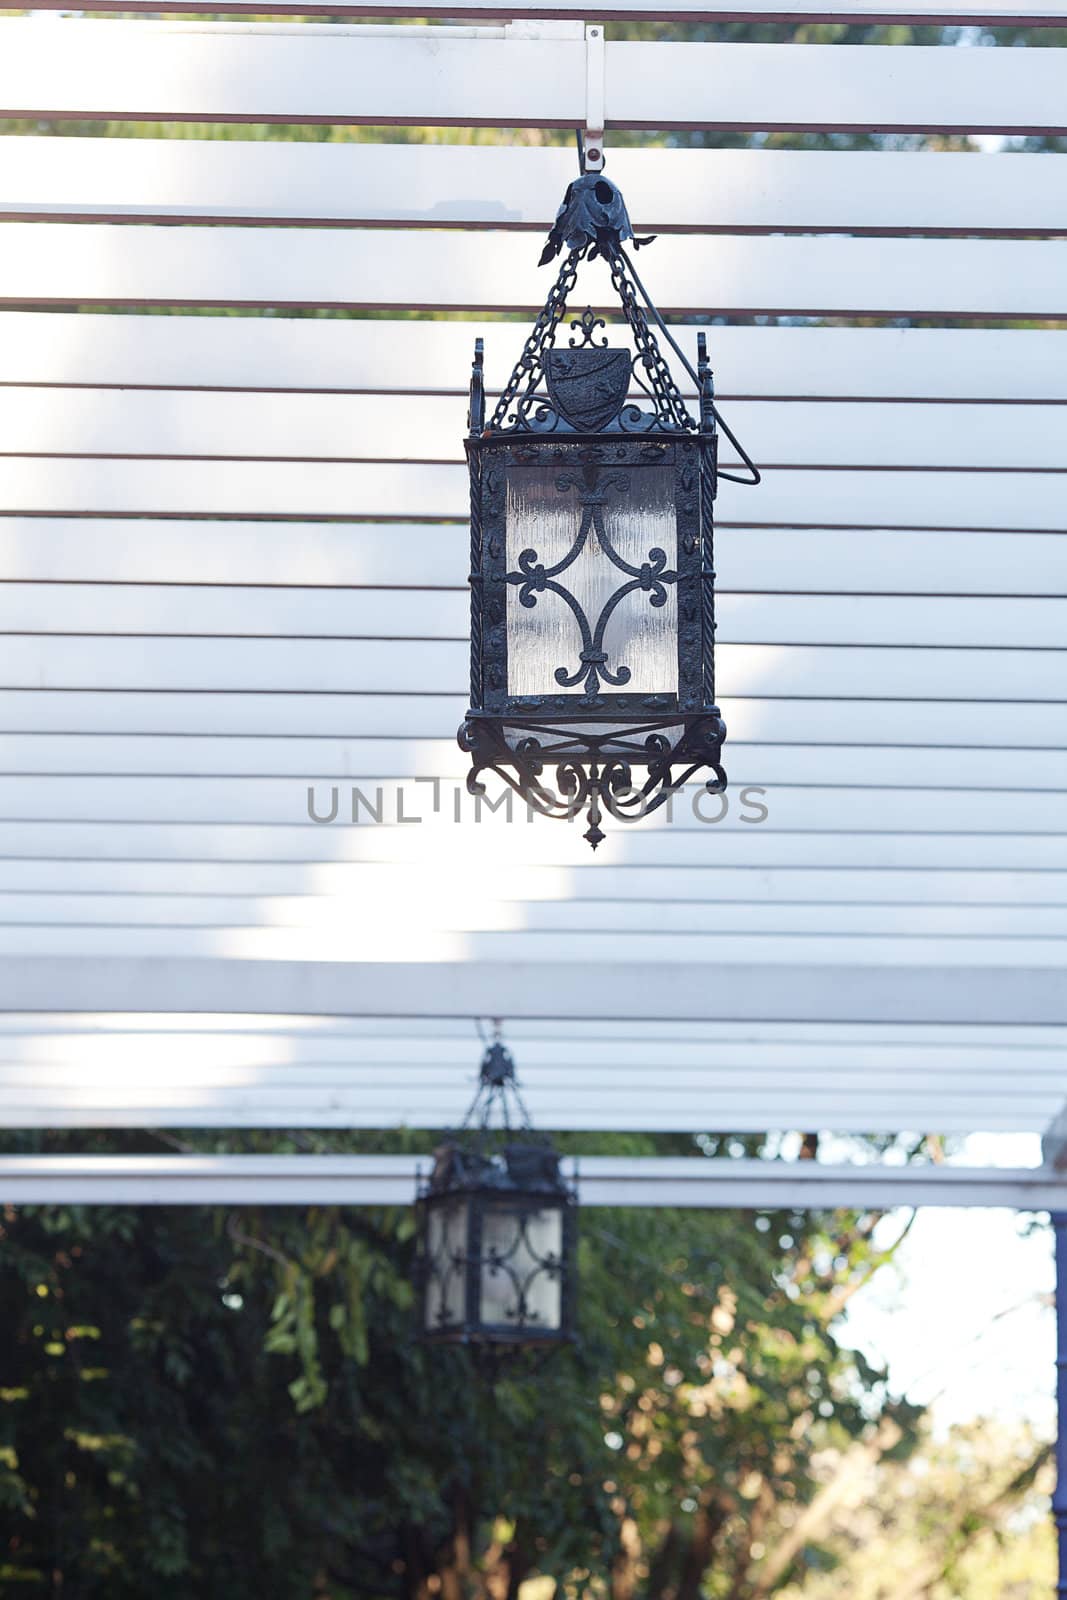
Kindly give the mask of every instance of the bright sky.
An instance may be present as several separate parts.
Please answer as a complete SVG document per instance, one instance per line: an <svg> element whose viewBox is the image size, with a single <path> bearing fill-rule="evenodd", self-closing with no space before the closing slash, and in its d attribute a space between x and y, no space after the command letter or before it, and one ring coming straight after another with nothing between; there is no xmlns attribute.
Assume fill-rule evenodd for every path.
<svg viewBox="0 0 1067 1600"><path fill-rule="evenodd" d="M876 1361L887 1363L893 1392L932 1406L938 1427L992 1414L1006 1421L1025 1417L1050 1434L1054 1426L1055 1358L1054 1316L1048 1299L1054 1288L1051 1230L1011 1211L928 1208L920 1212L894 1263L882 1270L850 1306L843 1340ZM1039 1141L1033 1136L969 1138L956 1160L966 1165L1034 1166L1040 1163ZM880 1238L887 1243L896 1236L908 1215L900 1211L884 1221Z"/></svg>

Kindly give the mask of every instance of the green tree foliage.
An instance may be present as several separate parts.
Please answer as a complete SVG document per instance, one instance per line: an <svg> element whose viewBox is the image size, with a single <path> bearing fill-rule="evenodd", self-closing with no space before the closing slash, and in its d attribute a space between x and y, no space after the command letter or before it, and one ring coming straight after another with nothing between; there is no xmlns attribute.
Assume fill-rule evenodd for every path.
<svg viewBox="0 0 1067 1600"><path fill-rule="evenodd" d="M913 1417L888 1399L882 1375L836 1343L835 1324L848 1297L877 1267L872 1215L587 1210L582 1219L581 1345L531 1373L485 1374L459 1352L425 1351L412 1343L411 1210L124 1208L26 1208L6 1213L0 1245L0 1590L133 1600L164 1593L199 1600L498 1600L540 1573L560 1596L689 1600L758 1597L761 1569L819 1487L817 1459L893 1431L893 1448L906 1450ZM824 1559L813 1543L786 1555L781 1581ZM636 1153L665 1148L663 1140L615 1137L603 1146Z"/></svg>

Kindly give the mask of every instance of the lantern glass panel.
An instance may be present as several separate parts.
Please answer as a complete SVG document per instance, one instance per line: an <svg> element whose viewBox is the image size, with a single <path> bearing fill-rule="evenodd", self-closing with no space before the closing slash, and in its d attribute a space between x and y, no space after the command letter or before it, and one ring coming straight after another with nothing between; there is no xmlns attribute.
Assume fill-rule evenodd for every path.
<svg viewBox="0 0 1067 1600"><path fill-rule="evenodd" d="M426 1231L427 1274L424 1305L425 1328L430 1331L464 1323L466 1311L466 1282L469 1205L465 1195L429 1203L427 1208Z"/></svg>
<svg viewBox="0 0 1067 1600"><path fill-rule="evenodd" d="M550 465L510 464L507 469L506 517L508 693L516 696L583 695L591 690L581 658L583 649L598 648L606 655L596 693L676 694L678 685L677 538L673 467L667 464L583 465L568 461ZM568 592L569 600L553 588L524 583L521 576L536 568L563 567L548 580ZM652 581L650 586L640 583L642 568ZM659 570L667 576L664 584L654 582Z"/></svg>
<svg viewBox="0 0 1067 1600"><path fill-rule="evenodd" d="M487 1205L482 1217L480 1323L484 1326L521 1327L558 1331L562 1324L562 1280L563 1212L559 1206L548 1206L533 1211L492 1203Z"/></svg>

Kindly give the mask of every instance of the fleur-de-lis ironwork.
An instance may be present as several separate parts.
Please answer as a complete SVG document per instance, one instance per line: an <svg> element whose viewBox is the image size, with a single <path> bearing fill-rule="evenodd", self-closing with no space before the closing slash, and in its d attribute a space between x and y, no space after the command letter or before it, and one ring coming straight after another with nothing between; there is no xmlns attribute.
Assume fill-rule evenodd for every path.
<svg viewBox="0 0 1067 1600"><path fill-rule="evenodd" d="M678 583L678 571L667 567L667 554L662 548L652 547L640 567L627 561L616 548L605 526L604 509L607 497L613 490L625 495L629 489L629 473L586 466L578 471L563 472L556 480L557 491L563 495L577 489L581 514L578 532L570 549L560 562L546 568L533 548L524 549L518 556L518 570L506 574L507 583L518 587L518 602L529 609L537 605L539 595L550 592L558 596L572 612L582 637L578 668L556 667L553 677L561 687L572 688L584 681L585 692L592 697L600 691L602 681L619 688L630 682L631 668L620 662L612 667L603 643L610 618L624 598L638 589L648 593L650 606L661 607L667 602L667 586ZM593 625L576 596L556 579L573 565L590 540L630 581L621 584L605 603Z"/></svg>

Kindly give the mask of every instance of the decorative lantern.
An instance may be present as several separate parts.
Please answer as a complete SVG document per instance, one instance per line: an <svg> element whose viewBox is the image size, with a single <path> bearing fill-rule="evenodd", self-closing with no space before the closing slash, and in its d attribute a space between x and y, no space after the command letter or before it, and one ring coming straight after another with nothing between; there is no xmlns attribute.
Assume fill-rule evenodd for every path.
<svg viewBox="0 0 1067 1600"><path fill-rule="evenodd" d="M561 1174L559 1152L532 1130L516 1086L513 1058L498 1038L488 1048L482 1061L479 1090L462 1128L438 1148L429 1181L420 1187L417 1203L418 1233L417 1273L421 1339L431 1343L454 1343L496 1348L549 1347L573 1340L576 1190Z"/></svg>
<svg viewBox="0 0 1067 1600"><path fill-rule="evenodd" d="M484 796L483 771L494 771L538 813L563 818L586 811L586 839L597 848L603 811L629 822L652 812L701 769L710 769L707 790L720 793L727 783L720 758L726 730L714 698L713 505L718 477L758 483L759 474L716 412L704 333L698 334L698 371L694 373L655 309L621 244L634 236L620 192L600 174L586 173L569 187L541 262L569 248L563 266L490 419L485 421L482 340L476 342L470 399L468 454L471 504L471 704L458 738L472 757L467 790ZM586 310L563 350L555 343L580 263L599 254L606 260L637 354L596 334L605 323ZM692 418L657 343L650 315L697 384L699 420ZM741 479L717 467L717 422L739 450L749 474Z"/></svg>

